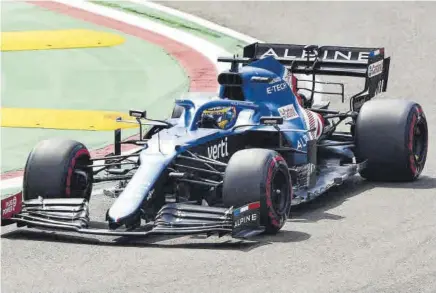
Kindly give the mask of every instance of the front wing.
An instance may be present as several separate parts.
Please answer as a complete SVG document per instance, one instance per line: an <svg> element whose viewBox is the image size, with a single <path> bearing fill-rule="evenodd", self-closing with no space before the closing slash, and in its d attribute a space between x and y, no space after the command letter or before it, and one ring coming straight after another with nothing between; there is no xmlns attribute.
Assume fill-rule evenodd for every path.
<svg viewBox="0 0 436 293"><path fill-rule="evenodd" d="M260 226L260 203L256 202L236 209L204 206L186 203L170 203L163 206L153 221L135 229L110 229L107 223L90 221L88 203L85 199L73 198L41 199L43 198L23 201L20 193L2 200L2 226L15 223L20 227L39 228L98 235L117 236L145 237L151 235L180 235L207 234L217 234L221 236L229 234L235 238L247 238L262 233L265 228Z"/></svg>

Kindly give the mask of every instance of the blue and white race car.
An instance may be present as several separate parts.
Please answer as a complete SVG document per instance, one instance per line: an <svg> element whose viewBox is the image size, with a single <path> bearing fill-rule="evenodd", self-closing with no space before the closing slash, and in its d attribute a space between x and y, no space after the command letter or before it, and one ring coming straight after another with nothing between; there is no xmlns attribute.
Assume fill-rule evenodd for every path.
<svg viewBox="0 0 436 293"><path fill-rule="evenodd" d="M389 71L390 58L385 58L383 48L367 48L255 43L244 48L244 55L240 58L219 58L223 62L231 62L231 69L218 75L219 91L214 97L199 95L195 98L177 99L171 118L164 120L149 120L144 111L129 111L140 125L140 140L120 141L118 132L113 155L101 158L91 158L86 147L77 141L56 138L40 142L31 152L26 163L22 192L2 201L2 225L16 223L20 226L93 234L131 236L146 236L152 234L182 235L204 233L230 234L236 238L244 238L263 233L277 233L287 221L292 205L312 200L332 187L357 174L371 181L410 181L418 178L426 161L428 138L427 122L421 106L414 102L392 99L373 99L378 93L386 91ZM364 79L365 85L362 91L350 97L350 110L344 112L329 110L329 104L313 105L317 84L321 83L339 87L340 91L327 93L341 95L344 102L344 84L316 80L318 76L346 76ZM90 220L88 206L95 183L114 180L116 187L105 192L116 198L106 213L106 222L96 224ZM131 154L120 154L120 144L136 144L139 149ZM311 87L302 89L296 75L308 75ZM337 126L341 123L349 127L349 131L338 131ZM152 125L147 131L142 132L142 125ZM310 94L302 95L300 90L305 90Z"/></svg>

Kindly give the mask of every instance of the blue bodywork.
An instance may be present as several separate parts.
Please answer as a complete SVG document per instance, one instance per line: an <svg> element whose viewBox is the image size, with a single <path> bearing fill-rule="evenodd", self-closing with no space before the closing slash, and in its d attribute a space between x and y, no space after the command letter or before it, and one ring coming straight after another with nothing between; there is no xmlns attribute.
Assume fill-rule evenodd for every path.
<svg viewBox="0 0 436 293"><path fill-rule="evenodd" d="M298 103L297 99L288 84L284 79L286 68L271 56L251 63L240 68L237 73L227 72L231 74L236 74L242 79L243 101L228 99L225 95L227 85L221 85L219 96L214 99L207 98L183 99L176 100L177 105L184 107L185 111L173 127L162 130L152 136L140 154L140 166L124 190L119 196L107 213L108 221L121 223L125 220L137 214L143 204L153 192L155 182L176 156L191 148L213 141L240 134L249 131L276 131L272 126L260 125L260 116L280 116L278 108L285 106L292 105L299 117L295 119L285 119L283 124L278 126L283 130L284 137L294 148L298 148L302 151L306 151L306 143L308 139L308 125L304 118L304 110ZM256 125L252 126L222 129L199 128L197 123L205 110L215 107L233 107L236 111L236 118L235 125ZM306 154L295 154L295 164L305 164L308 159Z"/></svg>

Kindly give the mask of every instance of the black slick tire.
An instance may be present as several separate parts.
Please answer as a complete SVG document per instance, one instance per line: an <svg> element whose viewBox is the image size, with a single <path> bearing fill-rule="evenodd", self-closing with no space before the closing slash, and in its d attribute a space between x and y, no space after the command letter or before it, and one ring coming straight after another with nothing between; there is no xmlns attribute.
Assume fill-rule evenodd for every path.
<svg viewBox="0 0 436 293"><path fill-rule="evenodd" d="M356 155L359 161L367 160L367 164L365 168L360 171L360 175L364 178L371 181L404 182L416 180L422 172L427 158L428 140L428 130L426 118L421 106L414 102L402 100L373 100L365 103L361 109L356 122L355 131Z"/></svg>
<svg viewBox="0 0 436 293"><path fill-rule="evenodd" d="M236 152L229 160L225 173L223 181L223 202L225 206L239 207L249 203L260 201L260 224L265 227L266 234L275 234L282 228L286 221L291 208L292 190L291 180L287 164L281 155L274 151L265 149L247 149Z"/></svg>
<svg viewBox="0 0 436 293"><path fill-rule="evenodd" d="M69 140L58 138L40 141L34 148L29 155L25 167L23 181L23 200L35 199L39 197L46 198L85 198L89 201L92 190L92 168L81 168L80 166L91 165L89 150L81 143L73 140Z"/></svg>

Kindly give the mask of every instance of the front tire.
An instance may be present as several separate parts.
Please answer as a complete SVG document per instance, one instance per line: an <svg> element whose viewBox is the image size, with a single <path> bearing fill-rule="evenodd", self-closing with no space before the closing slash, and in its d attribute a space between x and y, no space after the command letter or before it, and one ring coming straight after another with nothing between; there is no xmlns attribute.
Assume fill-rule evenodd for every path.
<svg viewBox="0 0 436 293"><path fill-rule="evenodd" d="M78 141L55 138L42 141L36 145L29 155L25 167L23 181L23 199L26 200L38 198L40 196L43 198L84 198L89 200L92 192L92 168L84 168L83 166L92 164L89 152L85 146Z"/></svg>
<svg viewBox="0 0 436 293"><path fill-rule="evenodd" d="M427 158L428 140L428 130L426 118L421 106L414 102L399 100L375 100L365 103L361 109L356 122L355 132L356 144L356 152L358 160L367 160L367 166L359 173L362 177L372 181L412 181L417 179L423 170Z"/></svg>
<svg viewBox="0 0 436 293"><path fill-rule="evenodd" d="M260 224L265 227L266 234L275 234L284 226L291 208L292 188L290 176L287 164L281 155L274 151L265 149L247 149L236 152L229 160L225 173L223 183L223 202L225 206L239 207L254 202L260 201Z"/></svg>

